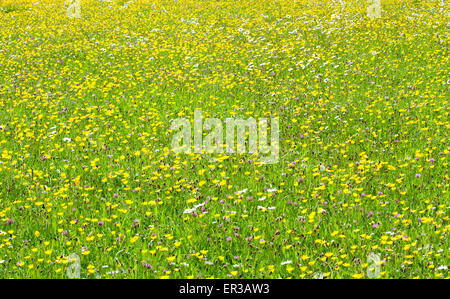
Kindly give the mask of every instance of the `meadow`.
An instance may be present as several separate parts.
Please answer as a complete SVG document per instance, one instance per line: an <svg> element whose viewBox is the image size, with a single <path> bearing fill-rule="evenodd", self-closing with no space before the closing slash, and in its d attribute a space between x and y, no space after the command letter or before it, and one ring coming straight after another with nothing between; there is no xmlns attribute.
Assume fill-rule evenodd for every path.
<svg viewBox="0 0 450 299"><path fill-rule="evenodd" d="M381 18L368 18L366 1L284 0L147 0L117 1L81 0L81 18L68 18L64 0L0 0L0 278L74 278L96 278L449 278L449 127L449 4L444 1L382 0ZM257 154L203 153L174 153L171 149L171 122L179 117L193 120L195 109L201 109L205 118L279 118L279 163L261 164Z"/></svg>

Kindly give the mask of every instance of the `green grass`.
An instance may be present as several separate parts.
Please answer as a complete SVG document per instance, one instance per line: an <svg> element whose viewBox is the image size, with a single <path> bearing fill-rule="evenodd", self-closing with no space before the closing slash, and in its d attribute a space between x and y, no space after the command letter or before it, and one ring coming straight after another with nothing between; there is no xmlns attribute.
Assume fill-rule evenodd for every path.
<svg viewBox="0 0 450 299"><path fill-rule="evenodd" d="M449 251L448 96L448 34L445 19L447 8L432 2L382 1L382 18L370 20L363 4L352 0L342 9L324 1L131 1L128 5L82 0L81 19L67 19L63 1L22 2L31 9L0 16L0 278L67 278L67 258L71 253L80 256L81 278L312 278L322 275L328 278L368 278L368 257L372 252L381 258L381 278L448 278ZM186 117L192 122L194 109L202 109L204 117L280 118L280 161L270 165L259 165L259 157L248 154L176 154L171 151L171 119ZM182 213L201 203L194 213ZM2 7L20 7L12 3Z"/></svg>

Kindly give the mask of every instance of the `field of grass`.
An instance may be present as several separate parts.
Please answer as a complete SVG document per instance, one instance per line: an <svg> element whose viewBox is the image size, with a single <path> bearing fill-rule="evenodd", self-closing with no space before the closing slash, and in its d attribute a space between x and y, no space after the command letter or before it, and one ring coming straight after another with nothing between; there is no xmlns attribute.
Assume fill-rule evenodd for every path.
<svg viewBox="0 0 450 299"><path fill-rule="evenodd" d="M364 1L286 0L146 0L119 1L81 0L81 18L67 18L64 0L8 0L0 2L0 278L65 278L79 261L80 278L371 278L370 271L380 269L380 278L449 278L449 128L449 4L445 1L383 1L381 18L369 19ZM174 153L171 149L171 120L184 116L193 121L194 109L202 109L204 118L280 118L280 151L278 164L260 164L257 154Z"/></svg>

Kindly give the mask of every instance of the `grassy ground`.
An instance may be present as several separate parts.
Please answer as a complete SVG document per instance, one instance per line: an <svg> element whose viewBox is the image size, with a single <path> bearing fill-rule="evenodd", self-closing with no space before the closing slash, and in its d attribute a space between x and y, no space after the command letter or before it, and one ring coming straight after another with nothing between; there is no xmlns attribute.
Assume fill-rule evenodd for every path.
<svg viewBox="0 0 450 299"><path fill-rule="evenodd" d="M63 1L0 1L0 277L64 278L75 263L66 256L78 254L81 278L314 278L367 278L379 264L382 278L448 278L449 252L449 107L448 5L437 1L382 1L382 18L368 19L364 1L340 1L272 0L217 1L182 0L128 1L81 1L81 19L67 19ZM254 154L174 154L171 150L170 120L180 117L192 119L195 107L203 110L204 117L255 117L280 117L280 162L262 166ZM379 263L367 259L373 254L379 256ZM200 204L193 213L182 213Z"/></svg>

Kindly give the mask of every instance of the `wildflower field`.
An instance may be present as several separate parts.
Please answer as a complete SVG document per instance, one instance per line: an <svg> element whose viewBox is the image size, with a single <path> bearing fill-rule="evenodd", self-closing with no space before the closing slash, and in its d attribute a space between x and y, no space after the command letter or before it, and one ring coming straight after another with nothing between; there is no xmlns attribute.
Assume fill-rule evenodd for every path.
<svg viewBox="0 0 450 299"><path fill-rule="evenodd" d="M66 2L58 0L0 0L0 278L63 278L72 277L95 278L449 278L449 142L449 4L445 1L381 0L381 17L368 18L366 1L284 0L145 0L119 1L81 0L81 18L68 18ZM205 118L279 118L279 161L271 164L260 163L259 154L173 152L171 121L180 117L193 121L194 109L201 109Z"/></svg>

